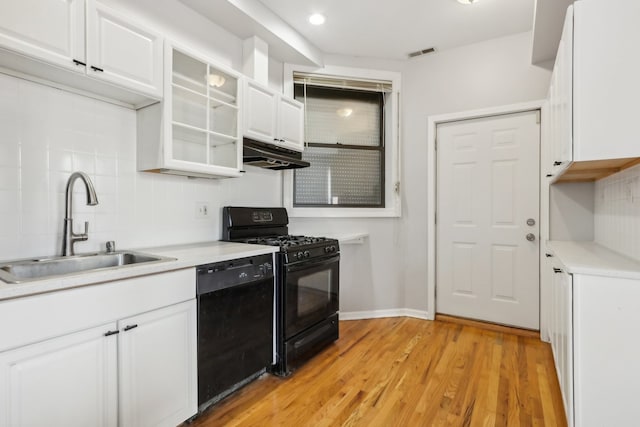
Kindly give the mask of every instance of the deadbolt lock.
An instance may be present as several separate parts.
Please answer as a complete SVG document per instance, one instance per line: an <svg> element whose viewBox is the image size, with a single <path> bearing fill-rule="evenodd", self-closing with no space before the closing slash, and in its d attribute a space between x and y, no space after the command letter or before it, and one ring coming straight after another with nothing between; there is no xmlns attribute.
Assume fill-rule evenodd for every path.
<svg viewBox="0 0 640 427"><path fill-rule="evenodd" d="M526 222L528 226L534 226L536 223L535 219L531 218L528 218Z"/></svg>

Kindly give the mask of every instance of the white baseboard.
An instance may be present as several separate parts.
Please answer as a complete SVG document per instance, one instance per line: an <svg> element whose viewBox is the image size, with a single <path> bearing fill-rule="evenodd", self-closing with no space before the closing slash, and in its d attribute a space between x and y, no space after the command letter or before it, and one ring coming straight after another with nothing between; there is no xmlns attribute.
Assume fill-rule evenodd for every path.
<svg viewBox="0 0 640 427"><path fill-rule="evenodd" d="M427 311L423 311L411 309L404 308L400 309L395 309L375 310L367 311L345 312L340 312L339 315L340 320L354 320L378 318L395 317L410 317L428 320L433 320L429 315Z"/></svg>

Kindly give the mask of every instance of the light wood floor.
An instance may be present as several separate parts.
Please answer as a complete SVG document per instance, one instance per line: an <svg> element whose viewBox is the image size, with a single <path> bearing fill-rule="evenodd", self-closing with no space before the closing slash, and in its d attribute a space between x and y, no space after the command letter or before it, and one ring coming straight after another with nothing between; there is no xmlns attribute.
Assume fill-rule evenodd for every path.
<svg viewBox="0 0 640 427"><path fill-rule="evenodd" d="M341 322L339 340L285 380L267 374L211 408L192 423L193 427L233 426L449 426L565 426L562 403L549 345L533 338L440 321L433 322L410 318L388 318Z"/></svg>

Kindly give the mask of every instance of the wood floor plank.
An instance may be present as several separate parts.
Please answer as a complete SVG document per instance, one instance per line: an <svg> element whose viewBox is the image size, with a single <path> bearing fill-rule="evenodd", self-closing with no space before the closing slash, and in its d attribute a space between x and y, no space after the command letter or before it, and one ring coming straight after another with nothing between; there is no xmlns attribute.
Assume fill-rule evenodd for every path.
<svg viewBox="0 0 640 427"><path fill-rule="evenodd" d="M439 321L434 322L410 318L387 318L341 322L340 339L284 380L267 374L211 408L192 422L191 427L244 426L327 426L363 427L378 426L565 426L562 402L549 345L532 336L511 334L507 331L493 331L470 325Z"/></svg>

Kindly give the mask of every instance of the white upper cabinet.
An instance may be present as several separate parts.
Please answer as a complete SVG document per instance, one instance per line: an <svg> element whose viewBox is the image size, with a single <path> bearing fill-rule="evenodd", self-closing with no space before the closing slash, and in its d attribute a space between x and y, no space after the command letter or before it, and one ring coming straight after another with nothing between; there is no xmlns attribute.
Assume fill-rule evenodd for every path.
<svg viewBox="0 0 640 427"><path fill-rule="evenodd" d="M289 149L297 151L304 151L304 105L296 100L287 97L259 84L253 80L245 79L244 89L245 93L244 102L244 136L251 139Z"/></svg>
<svg viewBox="0 0 640 427"><path fill-rule="evenodd" d="M122 101L136 108L155 102L162 98L162 38L159 34L132 21L122 14L108 8L96 0L8 0L0 2L0 66L21 73L100 97Z"/></svg>
<svg viewBox="0 0 640 427"><path fill-rule="evenodd" d="M304 105L297 101L280 95L278 107L278 125L280 140L280 144L284 147L299 151L304 150Z"/></svg>
<svg viewBox="0 0 640 427"><path fill-rule="evenodd" d="M552 75L549 93L550 124L552 141L551 164L547 166L549 171L554 175L569 166L573 158L573 92L572 88L573 80L573 14L569 12L566 17L555 65Z"/></svg>
<svg viewBox="0 0 640 427"><path fill-rule="evenodd" d="M638 104L640 97L640 60L637 54L637 42L640 38L640 27L637 22L640 15L640 4L633 0L606 1L588 0L576 2L574 8L574 160L588 160L636 157L640 156L640 145L637 134Z"/></svg>
<svg viewBox="0 0 640 427"><path fill-rule="evenodd" d="M640 97L640 61L636 55L631 54L635 48L633 43L640 38L640 28L637 24L637 18L640 14L640 4L631 0L617 0L613 3L593 0L576 1L568 10L553 73L549 96L550 120L550 141L552 145L553 163L544 167L556 180L563 172L562 181L593 181L633 165L640 156L640 145L637 141L637 101Z"/></svg>
<svg viewBox="0 0 640 427"><path fill-rule="evenodd" d="M103 79L118 85L142 92L158 98L162 98L162 52L163 40L159 34L130 22L124 17L94 0L88 0L87 27L87 73L93 77Z"/></svg>
<svg viewBox="0 0 640 427"><path fill-rule="evenodd" d="M277 93L251 80L246 79L245 89L244 122L245 120L244 132L244 136L266 143L273 143L277 142L277 122L276 118L277 112L278 98Z"/></svg>
<svg viewBox="0 0 640 427"><path fill-rule="evenodd" d="M237 177L241 175L242 159L242 147L240 105L241 95L240 74L198 54L186 48L166 43L165 48L165 82L163 102L138 110L138 130L137 153L138 170L210 178Z"/></svg>
<svg viewBox="0 0 640 427"><path fill-rule="evenodd" d="M84 73L84 68L76 65L73 60L85 63L85 0L70 0L62 1L40 0L4 0L0 7L0 46L63 67Z"/></svg>

